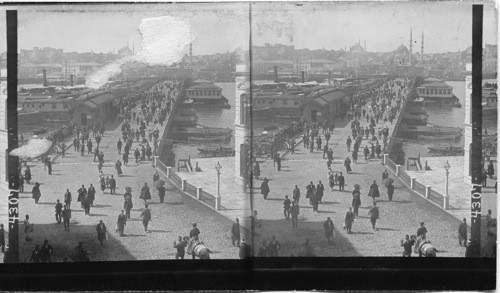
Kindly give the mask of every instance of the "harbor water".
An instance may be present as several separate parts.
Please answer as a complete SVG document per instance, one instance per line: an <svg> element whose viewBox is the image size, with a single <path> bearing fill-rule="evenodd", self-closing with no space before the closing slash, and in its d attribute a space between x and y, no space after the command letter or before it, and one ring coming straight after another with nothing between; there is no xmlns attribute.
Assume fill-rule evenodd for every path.
<svg viewBox="0 0 500 293"><path fill-rule="evenodd" d="M447 84L453 87L453 92L463 106L460 108L445 107L425 108L429 116L428 121L429 124L451 127L459 127L464 129L465 109L465 97L466 85L465 81L448 81ZM404 139L402 148L406 158L411 157L415 157L419 154L423 157L429 156L429 152L427 146L464 146L464 137L462 134L461 138L455 141L445 141L441 142L437 141L427 141L410 140ZM497 122L496 118L483 119L483 128L487 128L489 134L497 131Z"/></svg>

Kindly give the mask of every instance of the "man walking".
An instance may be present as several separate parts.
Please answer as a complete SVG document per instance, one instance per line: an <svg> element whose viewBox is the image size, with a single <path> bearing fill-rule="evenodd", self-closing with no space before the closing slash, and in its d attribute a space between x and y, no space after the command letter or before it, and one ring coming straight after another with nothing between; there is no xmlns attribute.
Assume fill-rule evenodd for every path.
<svg viewBox="0 0 500 293"><path fill-rule="evenodd" d="M459 224L458 234L459 244L461 247L463 241L464 245L465 247L467 243L467 227L466 218L463 218L463 222Z"/></svg>
<svg viewBox="0 0 500 293"><path fill-rule="evenodd" d="M195 223L192 224L193 230L192 228L189 234L189 237L192 238L198 239L199 238L199 234L201 233L199 229L197 228L197 224Z"/></svg>
<svg viewBox="0 0 500 293"><path fill-rule="evenodd" d="M118 231L120 236L123 236L124 234L124 229L127 220L123 210L121 210L121 214L118 216L117 225Z"/></svg>
<svg viewBox="0 0 500 293"><path fill-rule="evenodd" d="M300 188L299 190L298 185L295 185L295 189L293 191L293 200L295 204L299 204L300 194Z"/></svg>
<svg viewBox="0 0 500 293"><path fill-rule="evenodd" d="M71 210L68 206L64 206L62 213L63 222L65 231L68 231L69 233L69 225L71 217Z"/></svg>
<svg viewBox="0 0 500 293"><path fill-rule="evenodd" d="M348 234L351 234L352 225L354 221L354 213L352 211L352 207L349 207L349 211L346 212L345 219L345 226Z"/></svg>
<svg viewBox="0 0 500 293"><path fill-rule="evenodd" d="M424 222L421 222L420 225L419 229L417 231L417 237L421 236L425 239L426 238L427 230L425 226L424 227Z"/></svg>
<svg viewBox="0 0 500 293"><path fill-rule="evenodd" d="M147 205L146 205L144 210L142 212L140 216L142 217L143 225L146 233L148 233L148 224L150 220L151 222L151 212Z"/></svg>
<svg viewBox="0 0 500 293"><path fill-rule="evenodd" d="M163 203L164 201L164 199L166 191L165 187L162 185L161 185L156 189L158 190L158 194L160 201L160 203Z"/></svg>
<svg viewBox="0 0 500 293"><path fill-rule="evenodd" d="M278 253L280 249L280 243L276 240L276 236L274 235L273 235L271 240L267 247L268 249L268 256L271 257L278 257Z"/></svg>
<svg viewBox="0 0 500 293"><path fill-rule="evenodd" d="M337 179L338 181L339 187L339 191L344 191L345 183L345 179L343 175L342 176L342 172L341 171Z"/></svg>
<svg viewBox="0 0 500 293"><path fill-rule="evenodd" d="M394 185L393 187L392 182L388 181L390 182L387 182L386 186L387 188L387 192L389 201L392 201L394 192Z"/></svg>
<svg viewBox="0 0 500 293"><path fill-rule="evenodd" d="M291 210L292 222L292 226L296 228L298 227L298 223L299 207L298 203L292 202Z"/></svg>
<svg viewBox="0 0 500 293"><path fill-rule="evenodd" d="M62 208L63 208L62 204L58 198L55 207L55 216L57 224L60 224L62 219Z"/></svg>
<svg viewBox="0 0 500 293"><path fill-rule="evenodd" d="M264 180L261 184L261 194L263 195L264 199L267 199L268 193L269 195L270 189L268 183L268 179L266 178L264 178Z"/></svg>
<svg viewBox="0 0 500 293"><path fill-rule="evenodd" d="M379 210L377 206L376 205L376 201L375 203L374 201L373 206L369 211L370 220L372 225L372 229L375 231L377 231L376 228L376 222L379 217Z"/></svg>
<svg viewBox="0 0 500 293"><path fill-rule="evenodd" d="M352 151L350 150L352 142L352 141L349 135L346 142L346 143L348 151L348 152Z"/></svg>
<svg viewBox="0 0 500 293"><path fill-rule="evenodd" d="M289 220L290 216L290 210L291 202L287 195L286 197L285 195L285 199L283 204L284 206L284 216L286 220Z"/></svg>
<svg viewBox="0 0 500 293"><path fill-rule="evenodd" d="M236 246L240 247L240 229L239 220L237 217L235 224L234 222L231 229L232 241L232 245L235 246L235 242L236 242Z"/></svg>
<svg viewBox="0 0 500 293"><path fill-rule="evenodd" d="M119 139L117 143L118 153L119 154L121 154L122 144L123 144L121 140Z"/></svg>
<svg viewBox="0 0 500 293"><path fill-rule="evenodd" d="M411 257L412 251L412 247L414 243L413 240L410 240L409 235L406 235L404 240L401 240L401 246L405 247L404 248L403 255L403 257Z"/></svg>
<svg viewBox="0 0 500 293"><path fill-rule="evenodd" d="M331 239L333 236L334 238L334 226L333 222L330 217L327 217L327 220L324 222L325 236L327 239L329 244L332 244Z"/></svg>
<svg viewBox="0 0 500 293"><path fill-rule="evenodd" d="M112 195L114 195L116 191L116 180L115 180L113 175L111 175L111 177L109 181L110 191Z"/></svg>
<svg viewBox="0 0 500 293"><path fill-rule="evenodd" d="M102 220L100 220L96 227L97 234L97 238L100 243L101 246L103 246L103 241L106 240L106 227Z"/></svg>

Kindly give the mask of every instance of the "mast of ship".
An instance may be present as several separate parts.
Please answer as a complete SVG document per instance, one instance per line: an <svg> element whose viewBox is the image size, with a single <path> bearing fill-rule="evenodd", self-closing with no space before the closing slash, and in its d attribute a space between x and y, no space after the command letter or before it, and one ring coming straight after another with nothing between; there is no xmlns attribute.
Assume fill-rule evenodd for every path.
<svg viewBox="0 0 500 293"><path fill-rule="evenodd" d="M421 48L421 63L423 66L423 62L424 46L424 32L422 28L422 33Z"/></svg>
<svg viewBox="0 0 500 293"><path fill-rule="evenodd" d="M412 37L412 28L410 32L410 37L409 52L409 62L408 64L411 68L412 63L412 59L411 61L412 55L412 42L413 44Z"/></svg>

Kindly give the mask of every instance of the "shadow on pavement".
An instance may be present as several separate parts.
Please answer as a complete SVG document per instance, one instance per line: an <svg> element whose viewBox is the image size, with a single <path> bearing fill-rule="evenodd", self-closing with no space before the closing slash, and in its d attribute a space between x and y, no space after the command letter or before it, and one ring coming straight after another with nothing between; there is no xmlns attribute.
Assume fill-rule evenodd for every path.
<svg viewBox="0 0 500 293"><path fill-rule="evenodd" d="M86 250L91 261L107 261L111 260L115 261L136 260L134 256L130 254L116 237L118 237L114 232L113 228L107 226L107 239L104 243L104 247L101 247L97 239L96 226L92 225L80 225L70 224L70 232L64 231L63 224L34 224L33 240L29 242L25 241L25 236L21 226L19 240L20 262L28 262L36 244L42 246L45 238L53 248L52 262L62 262L65 256L71 262L71 255L80 241L83 242L84 249Z"/></svg>
<svg viewBox="0 0 500 293"><path fill-rule="evenodd" d="M325 236L323 222L315 222L305 221L303 218L299 220L297 228L292 227L292 221L283 219L277 220L261 220L262 226L261 234L254 239L254 254L257 255L264 239L268 244L274 234L281 245L279 256L288 257L292 255L297 256L300 247L305 242L306 238L310 238L310 243L314 250L317 256L361 256L361 254L357 251L348 238L338 231L339 226L335 224L335 233L336 237L332 239L333 244L329 244Z"/></svg>

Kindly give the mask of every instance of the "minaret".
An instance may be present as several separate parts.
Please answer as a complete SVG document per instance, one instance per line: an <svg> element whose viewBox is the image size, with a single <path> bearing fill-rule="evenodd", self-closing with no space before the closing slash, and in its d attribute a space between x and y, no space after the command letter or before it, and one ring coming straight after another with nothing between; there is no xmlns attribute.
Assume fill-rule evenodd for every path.
<svg viewBox="0 0 500 293"><path fill-rule="evenodd" d="M191 66L192 64L192 55L193 57L192 50L192 43L190 43L189 50L189 59L190 57L189 62Z"/></svg>
<svg viewBox="0 0 500 293"><path fill-rule="evenodd" d="M366 40L365 38L364 47L365 53L366 51Z"/></svg>
<svg viewBox="0 0 500 293"><path fill-rule="evenodd" d="M422 33L421 48L421 63L423 66L423 62L424 46L424 32L422 28Z"/></svg>
<svg viewBox="0 0 500 293"><path fill-rule="evenodd" d="M411 64L412 60L411 62L412 54L412 45L413 41L412 40L412 29L410 32L410 39L409 54L409 66L413 65Z"/></svg>

